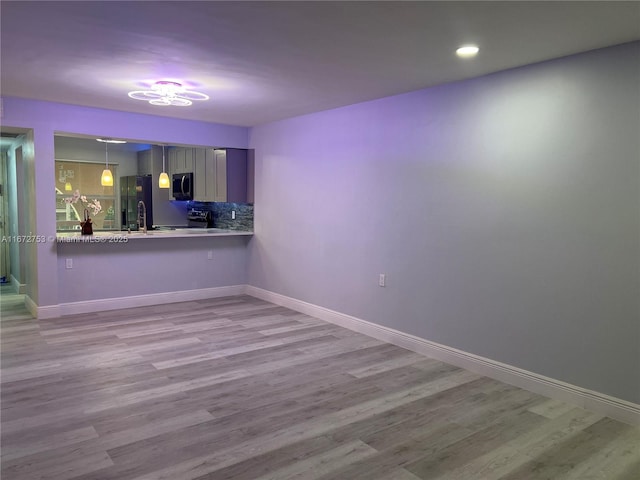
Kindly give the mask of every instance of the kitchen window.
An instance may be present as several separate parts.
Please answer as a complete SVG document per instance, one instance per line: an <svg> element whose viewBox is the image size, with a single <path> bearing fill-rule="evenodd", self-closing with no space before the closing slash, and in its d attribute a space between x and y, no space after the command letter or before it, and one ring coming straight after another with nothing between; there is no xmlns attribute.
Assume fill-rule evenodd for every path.
<svg viewBox="0 0 640 480"><path fill-rule="evenodd" d="M56 230L61 231L80 230L80 222L84 216L84 209L87 208L92 221L94 230L120 230L117 214L118 209L116 192L118 179L117 165L110 163L109 167L114 177L114 186L106 187L101 185L101 175L104 168L104 163L89 162L66 160L55 160ZM101 210L96 215L88 203L99 203ZM79 199L75 201L78 194L86 198L86 203Z"/></svg>

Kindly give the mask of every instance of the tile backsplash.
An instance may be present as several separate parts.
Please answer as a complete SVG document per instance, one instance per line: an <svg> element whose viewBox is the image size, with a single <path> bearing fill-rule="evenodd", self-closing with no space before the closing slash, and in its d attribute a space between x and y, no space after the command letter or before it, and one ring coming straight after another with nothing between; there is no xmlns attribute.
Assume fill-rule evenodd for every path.
<svg viewBox="0 0 640 480"><path fill-rule="evenodd" d="M194 202L195 207L208 210L212 213L213 223L213 227L218 228L222 228L232 230L253 231L253 204L239 203L220 203ZM232 212L235 212L235 219L232 219Z"/></svg>

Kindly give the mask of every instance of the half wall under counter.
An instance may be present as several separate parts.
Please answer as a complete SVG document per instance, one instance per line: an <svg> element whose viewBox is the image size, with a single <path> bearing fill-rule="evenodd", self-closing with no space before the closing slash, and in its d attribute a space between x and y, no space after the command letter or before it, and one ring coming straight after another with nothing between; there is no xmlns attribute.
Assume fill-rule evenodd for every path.
<svg viewBox="0 0 640 480"><path fill-rule="evenodd" d="M57 279L60 314L69 314L135 307L145 305L156 305L163 311L167 310L159 305L173 302L188 301L237 294L243 291L241 287L247 283L247 272L248 246L252 239L253 232L233 231L190 233L183 231L153 231L152 234L117 232L97 232L85 241L81 235L72 233L58 234L57 251Z"/></svg>

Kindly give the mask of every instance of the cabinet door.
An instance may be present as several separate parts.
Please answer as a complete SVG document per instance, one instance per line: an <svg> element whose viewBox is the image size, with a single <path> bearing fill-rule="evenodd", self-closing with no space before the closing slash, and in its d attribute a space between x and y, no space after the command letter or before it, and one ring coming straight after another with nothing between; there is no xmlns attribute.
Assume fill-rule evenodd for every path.
<svg viewBox="0 0 640 480"><path fill-rule="evenodd" d="M214 166L215 170L215 202L227 202L227 179L226 156L226 150L215 150L214 153L215 162Z"/></svg>
<svg viewBox="0 0 640 480"><path fill-rule="evenodd" d="M208 192L206 163L206 149L198 148L193 149L194 177L194 200L203 202L210 201L208 197Z"/></svg>
<svg viewBox="0 0 640 480"><path fill-rule="evenodd" d="M166 151L167 167L167 173L170 179L172 179L173 174L176 173L177 159L177 155L176 148L171 147Z"/></svg>
<svg viewBox="0 0 640 480"><path fill-rule="evenodd" d="M170 150L169 161L171 174L180 174L193 172L193 149L182 147L176 147Z"/></svg>
<svg viewBox="0 0 640 480"><path fill-rule="evenodd" d="M206 197L208 202L212 202L219 201L216 198L216 152L218 151L212 148L206 148L205 166L205 170L204 172L206 180Z"/></svg>
<svg viewBox="0 0 640 480"><path fill-rule="evenodd" d="M176 148L172 147L166 150L166 158L167 162L166 164L167 168L167 172L170 182L172 182L173 176L176 172L177 160L177 155ZM168 191L168 200L175 200L172 194L172 187Z"/></svg>
<svg viewBox="0 0 640 480"><path fill-rule="evenodd" d="M184 148L184 157L183 171L179 173L193 173L195 169L194 160L195 150L198 150L194 148Z"/></svg>
<svg viewBox="0 0 640 480"><path fill-rule="evenodd" d="M175 172L173 173L180 174L185 173L185 157L186 149L182 147L176 147L175 152Z"/></svg>
<svg viewBox="0 0 640 480"><path fill-rule="evenodd" d="M215 202L215 150L211 148L207 148L205 151L205 158L204 173L206 188L206 202Z"/></svg>

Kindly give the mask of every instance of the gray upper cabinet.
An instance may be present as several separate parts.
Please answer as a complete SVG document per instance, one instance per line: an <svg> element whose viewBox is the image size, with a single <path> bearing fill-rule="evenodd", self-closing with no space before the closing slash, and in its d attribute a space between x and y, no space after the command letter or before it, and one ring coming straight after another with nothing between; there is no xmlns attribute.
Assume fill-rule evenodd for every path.
<svg viewBox="0 0 640 480"><path fill-rule="evenodd" d="M194 172L194 149L185 147L171 147L168 152L168 168L167 172L170 177L174 174L181 174Z"/></svg>
<svg viewBox="0 0 640 480"><path fill-rule="evenodd" d="M247 150L227 148L228 149L208 148L172 147L168 149L167 172L170 178L175 174L194 172L194 200L204 202L222 202L249 203L248 192L249 176L248 171ZM139 162L139 168L143 163Z"/></svg>
<svg viewBox="0 0 640 480"><path fill-rule="evenodd" d="M194 173L194 148L186 147L172 147L168 149L167 171L170 181L174 174ZM174 197L170 194L170 199L174 201Z"/></svg>
<svg viewBox="0 0 640 480"><path fill-rule="evenodd" d="M194 188L193 195L193 199L199 202L219 202L225 200L219 200L220 196L223 192L218 192L218 177L220 169L216 163L218 156L213 148L193 148L193 160L194 164L193 177Z"/></svg>
<svg viewBox="0 0 640 480"><path fill-rule="evenodd" d="M225 150L215 149L211 152L212 158L213 156L212 166L214 170L214 174L215 192L213 197L215 202L227 202L227 158Z"/></svg>
<svg viewBox="0 0 640 480"><path fill-rule="evenodd" d="M194 170L194 200L205 202L227 202L226 170L226 154L225 150L210 148L193 148Z"/></svg>
<svg viewBox="0 0 640 480"><path fill-rule="evenodd" d="M207 183L209 183L207 177L211 174L207 170L206 153L206 149L196 148L194 151L194 200L203 202L210 201L210 192L211 186L208 187Z"/></svg>

